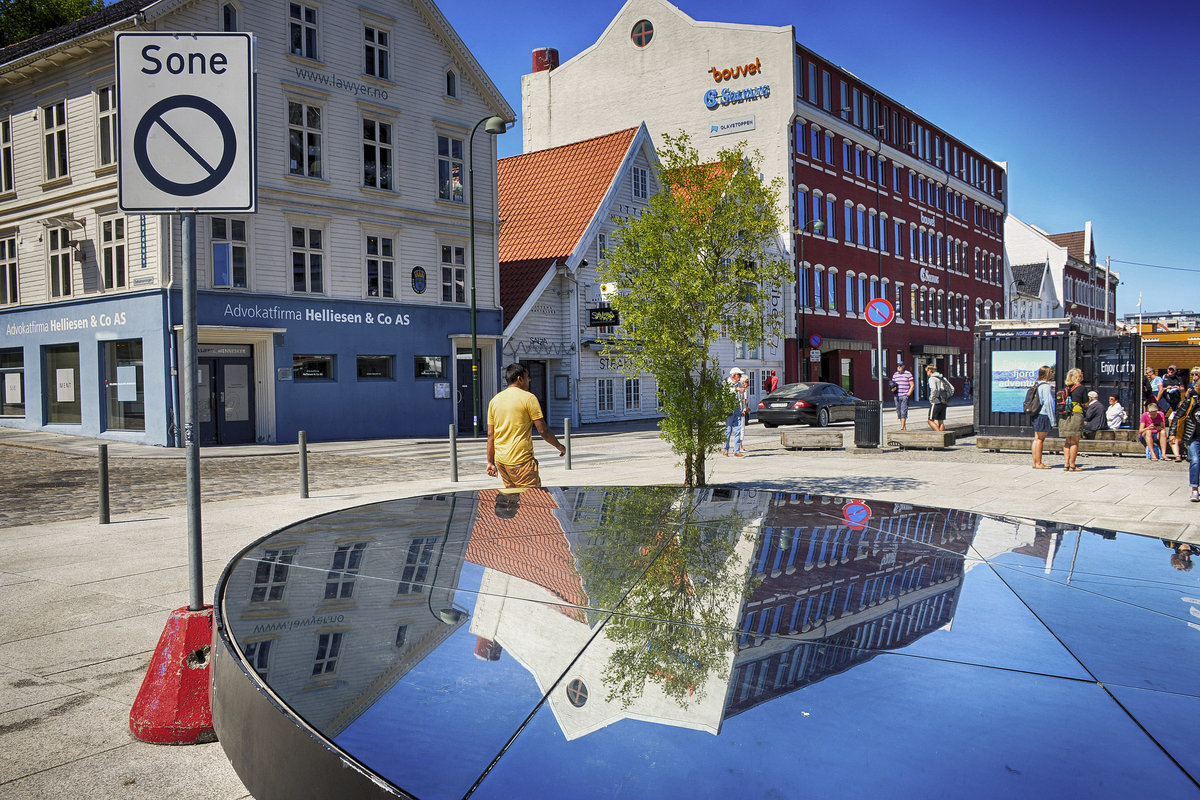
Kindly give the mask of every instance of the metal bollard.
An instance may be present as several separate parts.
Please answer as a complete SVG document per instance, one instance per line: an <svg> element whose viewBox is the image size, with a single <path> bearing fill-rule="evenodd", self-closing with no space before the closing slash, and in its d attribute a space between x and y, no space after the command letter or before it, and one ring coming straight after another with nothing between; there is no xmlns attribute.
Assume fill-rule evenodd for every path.
<svg viewBox="0 0 1200 800"><path fill-rule="evenodd" d="M449 427L450 458L451 474L451 482L458 482L458 458L457 447L456 424L451 423Z"/></svg>
<svg viewBox="0 0 1200 800"><path fill-rule="evenodd" d="M299 451L300 487L300 498L309 498L308 466L307 451L307 440L306 431L299 431L298 437Z"/></svg>
<svg viewBox="0 0 1200 800"><path fill-rule="evenodd" d="M572 454L571 439L570 418L564 418L564 437L566 466L567 471L572 469Z"/></svg>
<svg viewBox="0 0 1200 800"><path fill-rule="evenodd" d="M108 444L98 444L99 477L99 524L110 524L109 484L108 453Z"/></svg>

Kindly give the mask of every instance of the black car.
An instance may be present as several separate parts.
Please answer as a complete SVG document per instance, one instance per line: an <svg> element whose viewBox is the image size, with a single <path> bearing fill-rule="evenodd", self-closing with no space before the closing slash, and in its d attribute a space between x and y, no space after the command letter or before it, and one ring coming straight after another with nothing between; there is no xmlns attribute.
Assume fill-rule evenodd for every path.
<svg viewBox="0 0 1200 800"><path fill-rule="evenodd" d="M771 393L761 400L757 408L757 418L765 427L772 428L782 424L808 424L814 426L824 427L833 422L855 420L855 404L862 401L838 386L830 383L816 382L788 384Z"/></svg>

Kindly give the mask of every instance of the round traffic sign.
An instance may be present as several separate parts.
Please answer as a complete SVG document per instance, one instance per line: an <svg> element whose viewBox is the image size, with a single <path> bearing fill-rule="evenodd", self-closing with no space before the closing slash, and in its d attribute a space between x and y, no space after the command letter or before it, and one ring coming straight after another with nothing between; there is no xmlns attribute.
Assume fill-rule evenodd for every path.
<svg viewBox="0 0 1200 800"><path fill-rule="evenodd" d="M890 301L882 297L871 300L867 305L864 314L869 324L878 327L886 326L892 322L895 314L894 309Z"/></svg>
<svg viewBox="0 0 1200 800"><path fill-rule="evenodd" d="M216 188L229 174L237 154L237 136L233 125L226 114L214 103L206 98L190 95L178 95L166 98L151 106L141 118L135 130L134 143L135 159L142 174L156 189L177 196L196 196ZM172 123L168 113L181 108L195 110L212 121L220 135L222 146L220 160L214 165L195 148L208 133L191 123L184 131L177 130L180 125ZM160 129L176 143L181 152L173 158L165 158L160 153L157 164L151 156L148 143L154 129ZM198 180L175 180L164 172L180 177L194 171L196 165L206 175Z"/></svg>
<svg viewBox="0 0 1200 800"><path fill-rule="evenodd" d="M814 348L820 346L823 340L821 336L815 334L809 338L809 345Z"/></svg>
<svg viewBox="0 0 1200 800"><path fill-rule="evenodd" d="M847 504L843 509L843 514L844 520L849 527L856 529L863 529L871 516L871 509L863 501L855 500Z"/></svg>

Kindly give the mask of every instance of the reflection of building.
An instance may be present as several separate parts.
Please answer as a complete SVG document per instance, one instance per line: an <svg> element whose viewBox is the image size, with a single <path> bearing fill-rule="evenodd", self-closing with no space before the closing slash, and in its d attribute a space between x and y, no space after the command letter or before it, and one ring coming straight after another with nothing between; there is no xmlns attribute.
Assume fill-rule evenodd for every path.
<svg viewBox="0 0 1200 800"><path fill-rule="evenodd" d="M868 527L858 531L845 524L837 498L781 493L776 499L756 551L751 577L762 582L745 604L737 655L725 713L732 715L866 661L881 650L900 648L951 622L961 586L965 557L976 529L978 516L964 512L869 502L873 512Z"/></svg>
<svg viewBox="0 0 1200 800"><path fill-rule="evenodd" d="M272 537L267 545L249 553L231 574L224 595L224 618L252 668L303 718L331 739L374 703L394 683L462 625L446 623L434 613L451 604L452 592L430 587L436 574L438 587L456 586L462 565L462 550L470 525L472 505L456 508L452 496L442 495L370 505L337 513L337 527L330 531L321 520L299 523ZM398 536L395 520L404 521Z"/></svg>

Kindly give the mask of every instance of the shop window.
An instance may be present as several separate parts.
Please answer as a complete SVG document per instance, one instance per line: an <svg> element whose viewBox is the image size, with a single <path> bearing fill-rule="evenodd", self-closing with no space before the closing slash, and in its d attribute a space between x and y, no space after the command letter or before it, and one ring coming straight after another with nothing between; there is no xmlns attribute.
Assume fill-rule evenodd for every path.
<svg viewBox="0 0 1200 800"><path fill-rule="evenodd" d="M51 345L44 348L43 395L46 399L47 415L47 422L53 424L81 424L80 360L78 344Z"/></svg>
<svg viewBox="0 0 1200 800"><path fill-rule="evenodd" d="M382 30L369 26L364 26L364 74L386 80L390 78L390 35L388 31Z"/></svg>
<svg viewBox="0 0 1200 800"><path fill-rule="evenodd" d="M215 216L210 218L210 235L212 251L213 288L247 288L248 245L245 220Z"/></svg>
<svg viewBox="0 0 1200 800"><path fill-rule="evenodd" d="M394 367L395 357L391 355L358 355L357 360L357 377L361 380L390 380L394 378Z"/></svg>
<svg viewBox="0 0 1200 800"><path fill-rule="evenodd" d="M366 239L366 260L365 264L367 291L369 297L395 298L394 271L394 247L392 238L368 235Z"/></svg>
<svg viewBox="0 0 1200 800"><path fill-rule="evenodd" d="M298 3L289 3L289 40L290 52L294 55L312 59L318 59L318 20L316 8Z"/></svg>
<svg viewBox="0 0 1200 800"><path fill-rule="evenodd" d="M299 102L288 102L289 172L293 175L319 179L323 177L322 140L322 120L323 112L321 107Z"/></svg>
<svg viewBox="0 0 1200 800"><path fill-rule="evenodd" d="M18 271L16 241L15 237L11 236L0 240L0 305L10 305L18 302Z"/></svg>
<svg viewBox="0 0 1200 800"><path fill-rule="evenodd" d="M294 354L293 359L293 376L295 381L331 381L335 379L335 355Z"/></svg>
<svg viewBox="0 0 1200 800"><path fill-rule="evenodd" d="M414 378L431 378L444 379L447 377L446 366L446 359L442 356L416 356L414 359Z"/></svg>
<svg viewBox="0 0 1200 800"><path fill-rule="evenodd" d="M452 303L467 303L466 290L465 248L461 246L441 245L442 301Z"/></svg>
<svg viewBox="0 0 1200 800"><path fill-rule="evenodd" d="M463 182L463 140L446 136L437 136L438 156L438 173L439 199L459 203L464 203Z"/></svg>
<svg viewBox="0 0 1200 800"><path fill-rule="evenodd" d="M122 430L145 431L143 344L141 339L103 342L105 380L106 428L110 430Z"/></svg>
<svg viewBox="0 0 1200 800"><path fill-rule="evenodd" d="M392 177L393 171L393 147L392 124L372 119L363 119L363 186L390 191L393 187Z"/></svg>
<svg viewBox="0 0 1200 800"><path fill-rule="evenodd" d="M65 100L43 106L41 110L43 137L44 177L47 182L67 177L69 173L69 164L67 150L67 124L65 106Z"/></svg>
<svg viewBox="0 0 1200 800"><path fill-rule="evenodd" d="M117 118L115 85L108 85L97 89L96 94L97 132L97 166L102 167L114 165L117 159Z"/></svg>
<svg viewBox="0 0 1200 800"><path fill-rule="evenodd" d="M123 215L102 219L100 223L101 237L101 270L105 289L117 289L126 287L126 219Z"/></svg>
<svg viewBox="0 0 1200 800"><path fill-rule="evenodd" d="M11 417L25 417L24 355L23 350L19 348L0 350L0 399L0 416Z"/></svg>
<svg viewBox="0 0 1200 800"><path fill-rule="evenodd" d="M650 44L654 35L654 30L653 25L649 20L643 19L635 23L631 32L631 39L635 46L639 48L643 48Z"/></svg>

